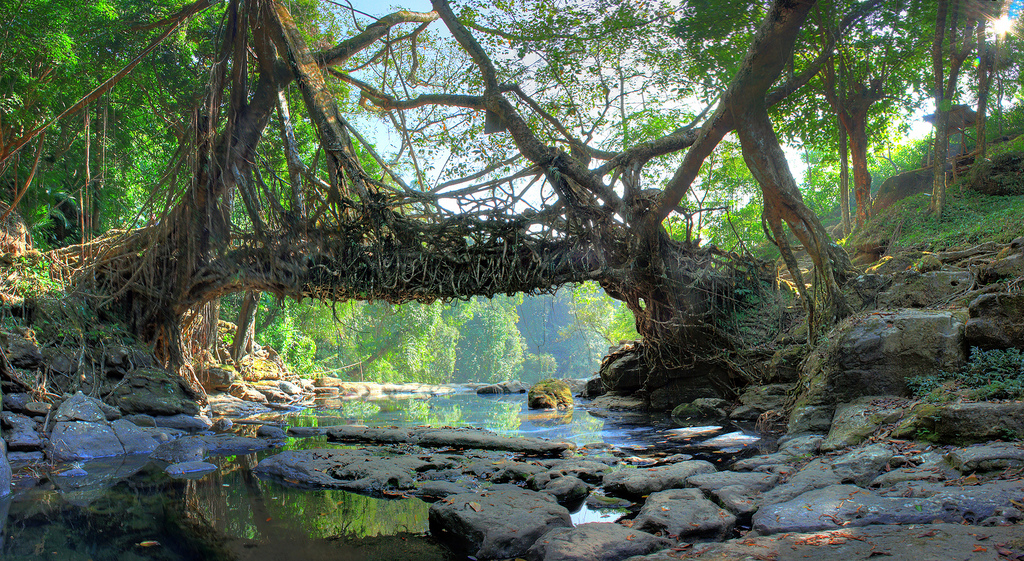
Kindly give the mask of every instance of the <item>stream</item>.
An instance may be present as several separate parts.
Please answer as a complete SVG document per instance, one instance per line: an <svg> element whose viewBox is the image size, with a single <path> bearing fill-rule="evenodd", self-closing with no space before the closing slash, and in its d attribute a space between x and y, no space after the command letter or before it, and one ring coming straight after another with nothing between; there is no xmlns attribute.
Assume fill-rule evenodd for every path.
<svg viewBox="0 0 1024 561"><path fill-rule="evenodd" d="M220 559L281 561L287 559L384 561L461 559L433 540L428 533L428 503L416 498L380 498L333 490L303 490L256 478L251 471L262 458L280 452L281 448L253 454L209 458L220 469L197 480L173 479L163 472L163 465L138 455L81 463L88 476L57 476L69 466L15 466L15 495L0 502L0 557L6 560L102 561ZM589 411L585 399L570 411L532 411L526 408L526 395L478 396L472 392L438 396L375 400L318 399L312 409L257 417L262 422L304 427L350 424L373 426L477 426L505 435L567 440L581 446L611 447L641 463L681 452L719 463L753 452L760 444L750 427L726 426L679 427L668 415L615 411ZM625 509L595 510L583 506L571 515L575 524L600 521L611 522L631 513ZM289 440L284 449L333 447L322 437ZM257 426L240 422L234 428L240 434L253 435Z"/></svg>

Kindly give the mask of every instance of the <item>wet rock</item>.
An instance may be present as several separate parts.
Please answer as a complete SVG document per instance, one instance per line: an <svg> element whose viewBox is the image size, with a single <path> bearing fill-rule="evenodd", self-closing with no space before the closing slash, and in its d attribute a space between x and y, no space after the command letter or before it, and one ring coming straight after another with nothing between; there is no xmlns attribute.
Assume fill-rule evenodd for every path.
<svg viewBox="0 0 1024 561"><path fill-rule="evenodd" d="M449 496L471 492L471 489L464 484L447 481L438 481L433 480L425 482L417 488L416 494L425 500L432 501L443 499Z"/></svg>
<svg viewBox="0 0 1024 561"><path fill-rule="evenodd" d="M221 418L214 420L212 426L211 424L210 430L217 432L224 432L228 431L232 428L234 423L230 419L225 417L221 417Z"/></svg>
<svg viewBox="0 0 1024 561"><path fill-rule="evenodd" d="M287 395L292 396L301 395L303 391L302 387L295 383L286 380L278 381L278 388Z"/></svg>
<svg viewBox="0 0 1024 561"><path fill-rule="evenodd" d="M996 293L998 294L984 294L971 301L969 308L969 318L966 325L966 337L968 346L990 349L1024 348L1024 294Z"/></svg>
<svg viewBox="0 0 1024 561"><path fill-rule="evenodd" d="M716 472L714 466L708 462L701 460L691 460L665 466L637 469L623 469L606 474L603 479L603 486L608 494L630 498L634 498L664 490L684 487L688 478L695 475Z"/></svg>
<svg viewBox="0 0 1024 561"><path fill-rule="evenodd" d="M549 531L558 527L570 528L572 524L568 511L548 495L526 490L510 485L499 485L483 492L454 495L431 505L429 512L429 525L433 536L465 554L480 559L504 559L524 556L539 538Z"/></svg>
<svg viewBox="0 0 1024 561"><path fill-rule="evenodd" d="M0 402L0 410L23 414L28 413L27 404L33 400L32 395L25 393L4 393Z"/></svg>
<svg viewBox="0 0 1024 561"><path fill-rule="evenodd" d="M704 474L693 476L687 479L687 484L697 488L711 496L721 505L737 516L738 520L749 521L751 515L757 510L758 504L757 499L762 493L775 487L779 480L778 475L768 473L723 471L715 473Z"/></svg>
<svg viewBox="0 0 1024 561"><path fill-rule="evenodd" d="M646 403L640 398L620 394L616 392L608 392L593 400L590 405L592 409L623 410L638 411L642 411L647 408Z"/></svg>
<svg viewBox="0 0 1024 561"><path fill-rule="evenodd" d="M596 376L589 379L587 379L579 395L584 398L592 399L602 395L606 392L602 378L600 376Z"/></svg>
<svg viewBox="0 0 1024 561"><path fill-rule="evenodd" d="M721 541L732 531L737 518L709 500L698 489L672 489L651 494L634 521L633 528L638 530L672 536L681 541Z"/></svg>
<svg viewBox="0 0 1024 561"><path fill-rule="evenodd" d="M227 392L232 396L245 401L260 403L267 403L268 401L267 397L262 393L243 382L237 382L230 385Z"/></svg>
<svg viewBox="0 0 1024 561"><path fill-rule="evenodd" d="M1019 537L1019 526L986 528L981 532L978 527L953 524L926 524L911 526L874 526L807 533L788 533L757 537L750 535L720 543L695 544L681 556L679 552L668 550L642 557L633 557L626 561L678 561L679 557L723 561L741 561L775 559L786 561L807 559L852 560L922 561L941 560L1004 561L1013 557L999 554L1000 549L1015 555L1024 549ZM998 544L1007 544L1012 551Z"/></svg>
<svg viewBox="0 0 1024 561"><path fill-rule="evenodd" d="M978 471L989 471L1020 468L1024 466L1024 447L1019 443L1002 443L996 442L957 449L948 453L945 458L953 468L963 473Z"/></svg>
<svg viewBox="0 0 1024 561"><path fill-rule="evenodd" d="M377 492L388 489L415 489L415 477L416 472L429 466L428 462L414 456L378 456L364 449L353 450L316 449L286 451L262 460L254 471L258 474L304 487L340 489L358 492Z"/></svg>
<svg viewBox="0 0 1024 561"><path fill-rule="evenodd" d="M173 463L204 460L208 455L228 455L247 454L273 447L275 445L267 440L238 436L230 434L217 434L215 435L198 435L184 436L159 445L150 457L153 459Z"/></svg>
<svg viewBox="0 0 1024 561"><path fill-rule="evenodd" d="M349 426L339 426L328 429L328 439L334 441L360 443L398 443L415 444L425 447L457 447L481 450L496 450L522 453L541 456L558 456L576 449L573 443L550 441L536 438L518 437L505 437L486 430L469 428L447 429L422 428L410 429L386 429Z"/></svg>
<svg viewBox="0 0 1024 561"><path fill-rule="evenodd" d="M580 479L571 475L567 475L550 479L536 490L553 496L559 504L565 505L580 504L587 496L590 492L590 487Z"/></svg>
<svg viewBox="0 0 1024 561"><path fill-rule="evenodd" d="M842 527L856 527L877 524L925 524L937 521L946 522L976 524L994 515L997 510L1013 506L1011 499L1024 493L1024 481L996 481L991 483L973 486L968 490L954 486L947 487L939 484L919 484L913 489L896 486L885 492L870 491L856 486L835 485L811 491L786 502L762 507L753 517L753 529L762 534L830 530ZM909 490L914 496L905 496Z"/></svg>
<svg viewBox="0 0 1024 561"><path fill-rule="evenodd" d="M6 445L2 438L0 441L0 498L5 497L10 494L11 490L12 476L12 472L10 464L8 460Z"/></svg>
<svg viewBox="0 0 1024 561"><path fill-rule="evenodd" d="M676 419L689 421L698 420L704 421L724 419L727 415L725 408L728 406L728 401L717 398L698 398L688 403L684 403L677 406L671 412L672 417Z"/></svg>
<svg viewBox="0 0 1024 561"><path fill-rule="evenodd" d="M156 421L152 416L143 414L136 414L134 415L128 415L124 417L127 420L140 427L156 427Z"/></svg>
<svg viewBox="0 0 1024 561"><path fill-rule="evenodd" d="M148 454L154 451L158 447L158 442L148 433L125 419L119 419L111 422L111 427L122 446L125 454Z"/></svg>
<svg viewBox="0 0 1024 561"><path fill-rule="evenodd" d="M944 304L970 289L974 279L972 273L965 271L942 271L920 272L911 270L898 274L890 288L878 295L877 302L879 308L885 309L937 307L940 303ZM926 261L927 255L921 258Z"/></svg>
<svg viewBox="0 0 1024 561"><path fill-rule="evenodd" d="M44 358L34 338L27 338L19 334L7 332L5 333L0 333L0 341L5 347L8 360L13 367L29 370L35 370L42 366Z"/></svg>
<svg viewBox="0 0 1024 561"><path fill-rule="evenodd" d="M7 452L7 460L12 464L23 463L40 463L44 461L45 457L44 453L40 451L36 451L32 452Z"/></svg>
<svg viewBox="0 0 1024 561"><path fill-rule="evenodd" d="M820 458L816 458L782 484L762 494L760 501L761 505L768 505L786 502L811 491L839 484L841 480L828 463Z"/></svg>
<svg viewBox="0 0 1024 561"><path fill-rule="evenodd" d="M588 483L595 484L601 484L604 474L610 471L611 467L606 463L575 458L563 460L546 460L541 463L550 470L549 471L536 477L549 476L556 473L562 476L569 475L575 476Z"/></svg>
<svg viewBox="0 0 1024 561"><path fill-rule="evenodd" d="M597 510L608 509L623 509L632 507L634 503L632 501L618 497L609 496L599 493L592 493L586 498L585 503L589 508Z"/></svg>
<svg viewBox="0 0 1024 561"><path fill-rule="evenodd" d="M811 434L787 438L780 440L779 449L776 453L755 456L737 461L732 464L731 469L738 471L759 471L768 466L789 464L805 460L817 453L824 441L824 436Z"/></svg>
<svg viewBox="0 0 1024 561"><path fill-rule="evenodd" d="M40 450L45 443L36 429L36 422L29 417L4 410L0 415L3 426L10 428L3 431L3 439L7 441L8 449L12 451L31 451Z"/></svg>
<svg viewBox="0 0 1024 561"><path fill-rule="evenodd" d="M208 367L205 372L200 381L205 389L209 392L226 389L239 378L237 370L233 366L225 364L219 364L219 365Z"/></svg>
<svg viewBox="0 0 1024 561"><path fill-rule="evenodd" d="M921 403L914 405L905 418L891 434L896 438L909 438L940 443L964 444L1002 439L1008 436L1024 434L1024 402L977 402L973 403L935 404Z"/></svg>
<svg viewBox="0 0 1024 561"><path fill-rule="evenodd" d="M536 463L518 462L511 462L500 467L499 470L489 479L495 483L516 483L525 482L535 475L546 472L547 468Z"/></svg>
<svg viewBox="0 0 1024 561"><path fill-rule="evenodd" d="M80 391L61 403L52 419L57 422L81 421L98 422L103 422L107 420L106 414L100 400L86 396Z"/></svg>
<svg viewBox="0 0 1024 561"><path fill-rule="evenodd" d="M48 455L54 462L75 461L124 455L125 450L113 429L104 421L99 422L95 421L61 421L56 424L50 436Z"/></svg>
<svg viewBox="0 0 1024 561"><path fill-rule="evenodd" d="M171 428L182 430L189 432L200 432L208 430L212 425L212 421L204 415L194 415L178 414L169 416L153 416L154 420L155 426Z"/></svg>
<svg viewBox="0 0 1024 561"><path fill-rule="evenodd" d="M730 418L737 420L755 421L763 414L769 411L783 411L789 392L793 390L793 384L769 384L749 387L739 396L740 406L730 413Z"/></svg>
<svg viewBox="0 0 1024 561"><path fill-rule="evenodd" d="M865 486L879 475L894 455L891 451L881 444L873 444L850 452L834 459L832 463L832 470L842 483L847 483L851 482L859 486Z"/></svg>
<svg viewBox="0 0 1024 561"><path fill-rule="evenodd" d="M506 393L513 394L527 393L528 389L523 383L517 380L513 380L511 381L504 381L498 384Z"/></svg>
<svg viewBox="0 0 1024 561"><path fill-rule="evenodd" d="M194 394L182 378L163 369L149 368L140 368L129 372L124 378L124 382L111 394L110 401L127 414L147 414L155 416L196 415L199 411L196 401L198 396Z"/></svg>
<svg viewBox="0 0 1024 561"><path fill-rule="evenodd" d="M552 379L548 379L539 382L530 388L528 395L528 407L531 409L568 409L574 407L574 402L572 397L572 393L567 383L561 380Z"/></svg>
<svg viewBox="0 0 1024 561"><path fill-rule="evenodd" d="M257 430L257 436L264 438L279 440L285 439L287 435L284 430L280 427L272 425L261 425Z"/></svg>
<svg viewBox="0 0 1024 561"><path fill-rule="evenodd" d="M195 479L203 476L218 469L216 465L211 463L199 461L191 461L172 464L167 466L164 471L173 478Z"/></svg>
<svg viewBox="0 0 1024 561"><path fill-rule="evenodd" d="M490 384L479 387L475 390L478 395L501 395L507 393L504 388L497 384Z"/></svg>
<svg viewBox="0 0 1024 561"><path fill-rule="evenodd" d="M319 436L323 436L327 434L328 428L326 427L289 427L287 430L287 435L292 437L305 438Z"/></svg>
<svg viewBox="0 0 1024 561"><path fill-rule="evenodd" d="M571 528L557 528L546 533L530 548L526 556L530 559L542 561L618 561L631 556L644 555L669 547L672 542L642 531L627 528L619 524L609 523L587 523Z"/></svg>
<svg viewBox="0 0 1024 561"><path fill-rule="evenodd" d="M823 343L808 356L801 377L801 384L805 388L798 399L790 418L790 433L821 431L829 430L835 406L850 402L860 397L881 395L904 396L908 394L906 379L913 376L932 375L940 371L957 371L965 361L962 317L953 312L905 309L892 312L858 314L844 320Z"/></svg>
<svg viewBox="0 0 1024 561"><path fill-rule="evenodd" d="M878 430L882 425L896 422L902 418L911 402L902 398L874 397L870 396L857 399L853 402L839 405L836 410L828 436L822 446L823 451L832 451L861 443Z"/></svg>
<svg viewBox="0 0 1024 561"><path fill-rule="evenodd" d="M268 403L290 403L294 400L290 396L276 387L260 386L256 386L255 389L264 395Z"/></svg>

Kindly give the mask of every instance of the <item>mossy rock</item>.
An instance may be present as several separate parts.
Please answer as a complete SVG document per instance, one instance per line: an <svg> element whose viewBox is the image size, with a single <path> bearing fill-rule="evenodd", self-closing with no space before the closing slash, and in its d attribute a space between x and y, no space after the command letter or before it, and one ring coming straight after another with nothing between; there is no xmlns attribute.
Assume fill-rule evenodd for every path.
<svg viewBox="0 0 1024 561"><path fill-rule="evenodd" d="M988 195L1003 196L1024 195L1024 152L1015 151L997 155L989 159L979 162L973 166L970 175L970 187L974 190Z"/></svg>
<svg viewBox="0 0 1024 561"><path fill-rule="evenodd" d="M278 380L285 379L288 373L280 359L275 360L273 359L249 355L241 360L239 366L239 370L243 380L250 382L254 382L266 380Z"/></svg>
<svg viewBox="0 0 1024 561"><path fill-rule="evenodd" d="M568 409L574 407L574 402L569 385L565 381L554 379L548 379L539 382L529 389L528 396L528 405L530 409Z"/></svg>
<svg viewBox="0 0 1024 561"><path fill-rule="evenodd" d="M141 368L130 371L125 377L124 382L115 389L108 401L117 406L126 414L145 414L157 416L169 416L178 414L195 415L199 413L199 408L196 402L198 397L180 377L165 370L154 368Z"/></svg>
<svg viewBox="0 0 1024 561"><path fill-rule="evenodd" d="M910 412L891 434L893 438L911 439L932 442L938 444L953 444L962 445L999 439L1010 440L1019 440L1024 433L1024 402L970 402L949 404L920 403L911 408Z"/></svg>

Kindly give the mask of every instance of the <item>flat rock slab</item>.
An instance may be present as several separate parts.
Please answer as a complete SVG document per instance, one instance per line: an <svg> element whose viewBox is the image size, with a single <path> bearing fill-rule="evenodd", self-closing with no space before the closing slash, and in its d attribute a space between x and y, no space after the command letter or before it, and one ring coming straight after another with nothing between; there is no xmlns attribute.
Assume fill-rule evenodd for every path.
<svg viewBox="0 0 1024 561"><path fill-rule="evenodd" d="M644 555L669 547L673 543L668 540L614 523L586 523L573 528L560 528L549 531L531 547L528 553L528 558L543 561L617 561L631 556Z"/></svg>
<svg viewBox="0 0 1024 561"><path fill-rule="evenodd" d="M1021 502L1024 498L1024 481L996 481L991 483L963 487L926 484L905 487L895 486L883 493L848 485L836 485L807 492L787 502L761 507L753 517L753 529L762 534L815 531L883 524L922 524L938 521L954 523L984 524L988 517L1000 517L999 513L1015 506L1011 501Z"/></svg>
<svg viewBox="0 0 1024 561"><path fill-rule="evenodd" d="M327 434L330 441L353 443L396 444L413 444L425 447L446 447L504 451L540 456L556 457L575 450L575 444L567 442L558 442L535 438L501 436L489 431L471 428L441 429L427 428L413 429L374 428L354 426L341 426L328 429Z"/></svg>
<svg viewBox="0 0 1024 561"><path fill-rule="evenodd" d="M946 459L952 467L964 473L975 471L984 471L999 470L1024 467L1024 446L1019 444L1003 443L992 443L972 446L955 450L946 455Z"/></svg>
<svg viewBox="0 0 1024 561"><path fill-rule="evenodd" d="M378 492L386 490L400 490L416 488L416 474L440 465L411 455L382 455L363 449L354 450L336 449L314 449L285 451L261 461L254 470L257 475L274 478L289 484L304 487L338 489L360 492Z"/></svg>
<svg viewBox="0 0 1024 561"><path fill-rule="evenodd" d="M432 535L466 554L480 560L491 559L504 559L524 556L540 537L555 528L571 528L572 524L568 510L557 504L551 496L508 485L497 485L484 492L453 495L432 505L429 510L429 524Z"/></svg>
<svg viewBox="0 0 1024 561"><path fill-rule="evenodd" d="M655 534L668 536L683 541L719 541L725 538L735 526L736 517L709 500L698 489L673 489L655 493L649 496L633 524L633 528Z"/></svg>
<svg viewBox="0 0 1024 561"><path fill-rule="evenodd" d="M230 434L218 434L214 435L201 435L185 436L159 445L150 457L173 464L182 462L203 460L210 455L226 455L247 454L275 447L275 443L268 440L238 436Z"/></svg>
<svg viewBox="0 0 1024 561"><path fill-rule="evenodd" d="M36 430L36 422L27 416L8 411L0 412L0 418L5 426L11 426L10 431L4 431L4 438L7 442L8 449L12 451L35 451L40 449L44 446L44 441Z"/></svg>
<svg viewBox="0 0 1024 561"><path fill-rule="evenodd" d="M682 488L686 486L686 482L689 477L700 474L715 473L715 468L711 463L701 460L691 460L665 466L639 469L623 469L605 474L603 484L606 493L627 498L635 498L668 489Z"/></svg>
<svg viewBox="0 0 1024 561"><path fill-rule="evenodd" d="M179 479L197 479L209 473L217 470L218 468L215 464L199 461L191 461L172 464L166 467L164 471L172 477Z"/></svg>
<svg viewBox="0 0 1024 561"><path fill-rule="evenodd" d="M667 550L647 556L631 558L627 561L677 561L681 558L712 559L718 561L736 561L756 559L799 560L805 559L854 561L883 559L889 561L939 561L960 560L983 561L1004 561L1024 552L1024 542L1020 526L978 528L953 524L927 524L904 526L874 526L808 533L790 533L774 536L736 539L714 544L698 544L681 552Z"/></svg>

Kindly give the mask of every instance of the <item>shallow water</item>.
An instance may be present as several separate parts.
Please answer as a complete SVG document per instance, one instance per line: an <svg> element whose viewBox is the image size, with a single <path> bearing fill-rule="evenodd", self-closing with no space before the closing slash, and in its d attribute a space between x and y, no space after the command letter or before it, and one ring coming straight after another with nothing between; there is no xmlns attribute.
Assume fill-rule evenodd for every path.
<svg viewBox="0 0 1024 561"><path fill-rule="evenodd" d="M6 559L78 561L153 559L164 560L215 559L261 560L460 560L428 536L428 503L417 499L390 499L365 496L342 491L299 490L256 478L251 471L261 459L279 450L255 454L209 458L221 469L197 480L174 480L162 472L163 466L138 457L83 462L87 477L57 476L69 466L38 467L15 466L18 485L13 499L0 500L0 524L6 519L0 543L0 557ZM705 427L690 434L677 430L668 416L613 412L602 418L586 411L586 403L570 412L529 411L523 395L497 396L453 395L422 398L361 401L332 399L318 400L316 409L265 417L261 420L296 426L359 424L371 426L480 426L502 434L569 440L581 446L603 443L646 458L684 452L716 461L751 447L750 433L732 434L738 427ZM572 514L574 523L616 520L624 511L594 511L584 507ZM288 448L331 446L321 439L290 439ZM724 446L710 447L701 443L724 434ZM250 426L236 425L242 433L255 429Z"/></svg>

